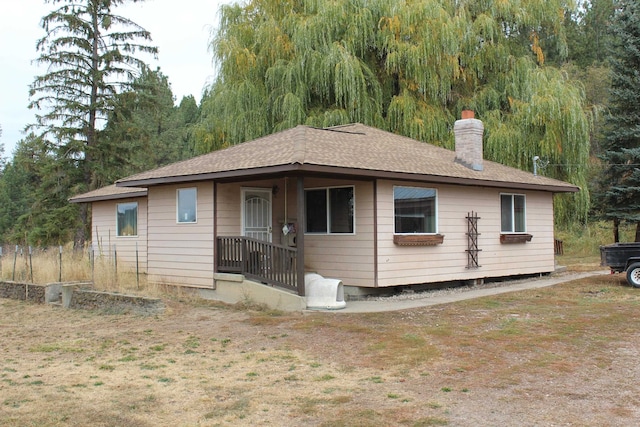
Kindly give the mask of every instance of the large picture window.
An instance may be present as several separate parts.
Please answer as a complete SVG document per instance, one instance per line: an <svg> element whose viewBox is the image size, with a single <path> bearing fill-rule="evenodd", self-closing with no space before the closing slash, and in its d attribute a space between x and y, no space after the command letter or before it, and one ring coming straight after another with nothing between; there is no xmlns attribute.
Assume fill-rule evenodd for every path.
<svg viewBox="0 0 640 427"><path fill-rule="evenodd" d="M117 209L116 222L117 236L122 237L130 237L137 236L137 224L138 202L130 202L128 203L117 203Z"/></svg>
<svg viewBox="0 0 640 427"><path fill-rule="evenodd" d="M396 186L393 190L394 200L394 211L395 225L394 232L397 234L433 234L437 233L437 193L435 189L415 187Z"/></svg>
<svg viewBox="0 0 640 427"><path fill-rule="evenodd" d="M305 190L306 229L304 230L308 233L343 234L354 233L354 187L337 187L335 188L329 188Z"/></svg>
<svg viewBox="0 0 640 427"><path fill-rule="evenodd" d="M526 232L526 209L525 196L523 195L509 194L501 194L501 233L522 233Z"/></svg>
<svg viewBox="0 0 640 427"><path fill-rule="evenodd" d="M194 188L177 189L177 223L195 223L197 220L197 189Z"/></svg>

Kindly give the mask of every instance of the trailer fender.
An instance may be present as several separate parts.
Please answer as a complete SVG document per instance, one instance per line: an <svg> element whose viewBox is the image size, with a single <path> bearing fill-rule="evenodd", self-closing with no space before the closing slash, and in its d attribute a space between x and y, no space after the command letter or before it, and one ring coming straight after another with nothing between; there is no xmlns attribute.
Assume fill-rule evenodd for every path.
<svg viewBox="0 0 640 427"><path fill-rule="evenodd" d="M627 271L633 264L640 263L640 257L632 257L628 258L624 269L623 271Z"/></svg>

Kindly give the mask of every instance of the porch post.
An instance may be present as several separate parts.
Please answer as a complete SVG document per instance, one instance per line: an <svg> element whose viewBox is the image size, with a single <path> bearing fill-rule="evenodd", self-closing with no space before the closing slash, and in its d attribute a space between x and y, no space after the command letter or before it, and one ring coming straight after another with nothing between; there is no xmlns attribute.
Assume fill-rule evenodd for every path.
<svg viewBox="0 0 640 427"><path fill-rule="evenodd" d="M304 280L305 270L304 241L304 234L306 222L304 200L305 200L304 187L304 177L300 176L297 179L297 231L296 240L297 252L296 269L298 294L301 296L305 296L305 284Z"/></svg>
<svg viewBox="0 0 640 427"><path fill-rule="evenodd" d="M213 277L218 270L218 247L217 236L218 238L217 227L217 183L215 180L213 183L213 251L214 255L213 260ZM212 283L215 290L215 278Z"/></svg>

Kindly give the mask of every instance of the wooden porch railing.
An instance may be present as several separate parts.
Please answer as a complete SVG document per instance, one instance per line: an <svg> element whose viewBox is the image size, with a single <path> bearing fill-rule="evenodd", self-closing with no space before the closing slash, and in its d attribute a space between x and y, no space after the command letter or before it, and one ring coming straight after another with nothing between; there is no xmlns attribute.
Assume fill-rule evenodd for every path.
<svg viewBox="0 0 640 427"><path fill-rule="evenodd" d="M216 243L217 271L221 272L242 274L249 278L288 289L298 293L296 268L297 256L297 249L251 238L235 236L219 236Z"/></svg>

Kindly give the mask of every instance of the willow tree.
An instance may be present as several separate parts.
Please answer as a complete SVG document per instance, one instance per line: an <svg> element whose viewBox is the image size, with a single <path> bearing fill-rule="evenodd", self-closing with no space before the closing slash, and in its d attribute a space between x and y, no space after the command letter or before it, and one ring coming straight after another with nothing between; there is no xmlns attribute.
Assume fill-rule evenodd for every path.
<svg viewBox="0 0 640 427"><path fill-rule="evenodd" d="M487 158L517 167L531 169L533 156L538 155L549 165L542 173L575 183L585 189L573 200L563 200L557 204L561 219L585 218L589 201L584 173L589 147L589 117L585 112L582 88L555 68L545 65L545 50L567 55L562 16L568 6L564 0L469 0L464 2L451 0L253 0L222 7L218 29L212 38L211 47L220 72L203 102L203 121L198 134L199 150L205 152L299 124L322 126L361 122L434 144L452 148L452 125L462 109L472 108L485 123Z"/></svg>
<svg viewBox="0 0 640 427"><path fill-rule="evenodd" d="M41 135L51 144L53 154L62 162L75 161L81 172L82 180L79 184L86 189L95 187L95 171L101 166L94 161L94 153L101 148L99 142L99 128L113 105L112 100L119 90L130 87L133 78L145 67L145 63L137 56L141 53L156 54L157 48L147 45L151 40L150 33L127 18L114 13L112 9L128 0L44 0L58 7L42 18L41 25L46 35L36 43L39 56L35 62L46 67L46 73L35 78L30 88L31 101L29 107L45 111L36 115L37 123L31 127L42 130ZM79 230L78 241L84 242L83 231ZM83 212L83 223L87 223L85 208Z"/></svg>

